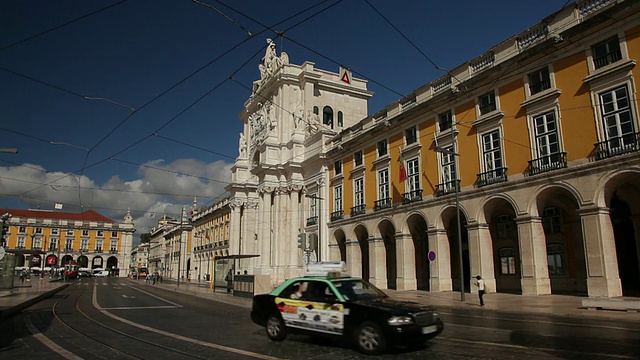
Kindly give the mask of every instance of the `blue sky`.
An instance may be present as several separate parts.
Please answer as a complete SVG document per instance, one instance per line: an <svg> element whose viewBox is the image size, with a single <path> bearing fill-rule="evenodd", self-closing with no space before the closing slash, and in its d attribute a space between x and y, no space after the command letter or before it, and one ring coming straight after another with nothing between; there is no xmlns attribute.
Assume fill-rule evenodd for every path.
<svg viewBox="0 0 640 360"><path fill-rule="evenodd" d="M238 154L238 136L242 124L237 118L249 96L252 82L259 79L258 65L268 38L275 39L278 53L286 51L292 63L314 62L317 68L338 72L340 64L351 69L356 77L369 79L369 89L375 93L368 106L371 114L426 83L443 75L421 52L441 68L451 69L477 56L507 38L525 30L566 5L567 0L516 1L502 0L480 3L476 1L333 0L329 1L205 1L209 6L189 0L84 1L27 0L5 0L0 3L0 85L0 148L18 148L19 154L0 154L0 207L53 209L55 202L64 203L64 211L95 210L119 222L130 207L139 232L147 232L161 215L178 216L180 207L198 198L198 205L209 205L224 197L224 185L230 181L230 167ZM421 50L416 50L403 35ZM285 32L279 38L274 31Z"/></svg>

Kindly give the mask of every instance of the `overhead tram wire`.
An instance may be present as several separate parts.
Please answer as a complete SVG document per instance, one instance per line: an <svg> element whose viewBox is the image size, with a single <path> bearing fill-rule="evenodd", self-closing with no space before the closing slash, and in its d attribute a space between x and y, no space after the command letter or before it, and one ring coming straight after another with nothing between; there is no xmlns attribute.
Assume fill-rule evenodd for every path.
<svg viewBox="0 0 640 360"><path fill-rule="evenodd" d="M221 58L225 56L248 41L249 37L240 42L198 69L189 75L159 94L137 109L136 113L141 110L178 86L203 70ZM0 68L0 70L4 70L26 78L28 78L61 91L70 93L79 97L86 98L86 96L49 84L12 71ZM92 151L99 145L118 128L126 122L134 113L132 113L119 124L95 145L89 150ZM86 162L88 158L88 153L82 168L72 174L79 172L83 173L87 169L109 160L109 157L87 166ZM153 136L153 134L150 134L126 147L112 156L116 156ZM173 118L158 129L153 133L156 133L173 121L182 113ZM25 194L31 191L36 190L41 187L37 187L22 194ZM269 30L266 29L256 34L256 36ZM303 12L318 5L318 4L304 10ZM290 19L292 17L288 17L285 21ZM234 74L241 69L240 67ZM188 107L194 106L194 103ZM196 103L202 99L201 97ZM321 3L327 2L326 0ZM263 51L262 48L259 52ZM67 176L71 176L69 173Z"/></svg>
<svg viewBox="0 0 640 360"><path fill-rule="evenodd" d="M2 51L23 43L38 37L54 31L97 14L122 4L128 0L123 0L92 12L75 19L71 20L59 25L41 32L33 35L21 40L15 42L0 48L0 51Z"/></svg>
<svg viewBox="0 0 640 360"><path fill-rule="evenodd" d="M442 67L438 65L427 55L414 43L397 27L376 8L368 0L364 0L374 11L394 29L410 44L426 59L436 68L434 69L440 70L445 72L461 84L461 81L456 78L449 70Z"/></svg>
<svg viewBox="0 0 640 360"><path fill-rule="evenodd" d="M232 23L240 28L245 32L247 33L249 38L253 37L253 35L250 31L218 9L212 5L196 0L192 0L193 2L204 6L212 9L219 13L222 16L228 20Z"/></svg>
<svg viewBox="0 0 640 360"><path fill-rule="evenodd" d="M173 139L154 133L153 136L169 141L183 145L189 147L200 150L206 152L233 160L237 159L235 157L220 153L207 149L194 145L177 140Z"/></svg>

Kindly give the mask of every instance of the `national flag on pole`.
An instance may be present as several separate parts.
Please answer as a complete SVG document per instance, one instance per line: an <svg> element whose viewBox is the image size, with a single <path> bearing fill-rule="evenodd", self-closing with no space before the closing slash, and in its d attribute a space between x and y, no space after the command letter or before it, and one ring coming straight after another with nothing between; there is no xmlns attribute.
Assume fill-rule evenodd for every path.
<svg viewBox="0 0 640 360"><path fill-rule="evenodd" d="M398 160L400 163L400 176L399 180L401 184L407 180L407 174L404 162L404 158L401 151L400 150L399 160Z"/></svg>

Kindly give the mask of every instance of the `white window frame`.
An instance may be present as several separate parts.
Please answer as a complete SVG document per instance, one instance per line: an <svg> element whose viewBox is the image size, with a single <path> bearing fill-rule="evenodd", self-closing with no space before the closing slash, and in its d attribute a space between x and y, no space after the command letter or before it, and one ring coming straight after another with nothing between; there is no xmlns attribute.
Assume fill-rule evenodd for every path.
<svg viewBox="0 0 640 360"><path fill-rule="evenodd" d="M333 192L334 194L334 211L343 211L343 189L342 185L336 185Z"/></svg>
<svg viewBox="0 0 640 360"><path fill-rule="evenodd" d="M359 167L364 165L364 157L363 150L358 150L360 151L356 151L353 156L354 162L354 167Z"/></svg>
<svg viewBox="0 0 640 360"><path fill-rule="evenodd" d="M406 190L409 192L420 190L420 164L419 157L415 157L410 159L406 161L406 167L407 175L406 186Z"/></svg>
<svg viewBox="0 0 640 360"><path fill-rule="evenodd" d="M493 170L500 168L504 168L504 162L502 138L500 129L495 129L481 135L482 151L482 159L483 173L493 171L490 178L495 178L497 173ZM490 144L487 144L487 138L488 136L492 137ZM495 154L498 154L500 164L497 164ZM490 148L486 147L491 144ZM495 146L497 142L497 147Z"/></svg>
<svg viewBox="0 0 640 360"><path fill-rule="evenodd" d="M633 101L630 97L629 87L625 84L603 91L598 93L599 112L601 120L601 126L603 130L604 141L608 141L614 138L618 138L622 140L624 135L635 134L637 131L636 123L633 110ZM617 101L618 97L617 91L624 89L626 93L626 98L627 106L621 110ZM630 118L627 125L631 127L629 132L621 128L620 114L628 113ZM613 110L605 113L605 104L603 98L606 95L611 95L612 99ZM615 122L615 130L617 134L612 136L611 130L612 128L607 122L609 118L614 118ZM622 143L621 145L614 148L623 148L630 145ZM634 142L631 146L635 146L635 137L631 140Z"/></svg>
<svg viewBox="0 0 640 360"><path fill-rule="evenodd" d="M356 179L354 179L354 206L358 206L365 205L364 183L364 177L360 177Z"/></svg>
<svg viewBox="0 0 640 360"><path fill-rule="evenodd" d="M482 117L492 113L495 111L499 110L500 108L498 100L498 95L496 90L492 90L482 95L477 98L477 111L478 117ZM483 106L493 103L491 104L494 104L495 108L491 110L484 113L482 111ZM489 98L493 99L493 101L483 105L482 102L484 98ZM490 97L488 96L493 95Z"/></svg>
<svg viewBox="0 0 640 360"><path fill-rule="evenodd" d="M536 156L535 159L540 159L544 157L549 157L552 155L562 153L562 146L560 138L559 125L556 112L552 110L537 115L532 117L533 122L535 151ZM552 151L551 146L551 142L549 136L553 134L556 138L555 141L556 151ZM553 122L555 127L552 131L548 129L550 122L548 121L549 115L553 115ZM544 123L540 125L538 124L538 120L544 120ZM543 132L539 132L540 126L544 127ZM547 140L543 143L540 143L542 139Z"/></svg>
<svg viewBox="0 0 640 360"><path fill-rule="evenodd" d="M377 157L379 158L383 157L388 156L389 152L388 145L388 140L386 139L382 139L384 140L378 141L376 149Z"/></svg>
<svg viewBox="0 0 640 360"><path fill-rule="evenodd" d="M390 192L390 182L389 169L385 168L378 171L378 177L377 175L378 183L378 200L388 199L391 197Z"/></svg>
<svg viewBox="0 0 640 360"><path fill-rule="evenodd" d="M456 162L455 149L453 145L452 145L444 149L444 151L439 153L440 161L440 174L441 182L444 191L449 191L455 188L457 179L457 175L456 171L457 169Z"/></svg>
<svg viewBox="0 0 640 360"><path fill-rule="evenodd" d="M442 113L438 114L437 122L438 130L439 132L448 131L454 129L454 122L453 111L449 110ZM449 123L449 127L447 128L442 128L443 118L448 118Z"/></svg>
<svg viewBox="0 0 640 360"><path fill-rule="evenodd" d="M82 239L81 242L81 251L88 251L89 245L89 240L87 239Z"/></svg>
<svg viewBox="0 0 640 360"><path fill-rule="evenodd" d="M415 125L408 128L404 130L404 136L405 146L409 146L413 144L419 143L419 133L416 125ZM412 139L407 135L411 135ZM410 142L409 143L410 140L414 140Z"/></svg>

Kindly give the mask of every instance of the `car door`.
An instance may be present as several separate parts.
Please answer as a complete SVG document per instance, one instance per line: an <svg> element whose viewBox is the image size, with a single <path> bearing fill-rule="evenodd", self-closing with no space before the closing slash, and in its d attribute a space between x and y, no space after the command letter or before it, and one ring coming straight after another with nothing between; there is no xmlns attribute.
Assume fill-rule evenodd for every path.
<svg viewBox="0 0 640 360"><path fill-rule="evenodd" d="M300 313L307 321L306 325L309 330L336 335L342 334L344 329L344 305L338 298L329 283L325 281L313 281L308 283L307 288L302 298L308 302L305 307L299 310Z"/></svg>

